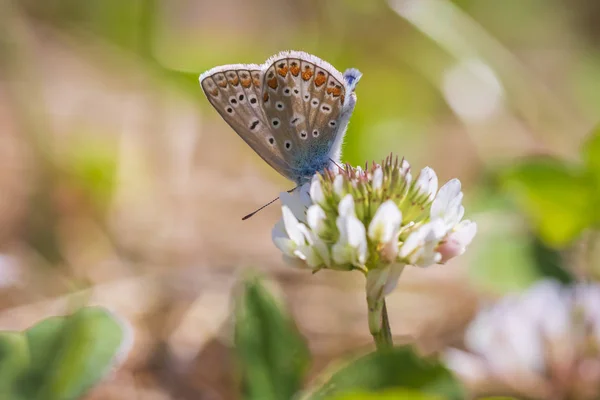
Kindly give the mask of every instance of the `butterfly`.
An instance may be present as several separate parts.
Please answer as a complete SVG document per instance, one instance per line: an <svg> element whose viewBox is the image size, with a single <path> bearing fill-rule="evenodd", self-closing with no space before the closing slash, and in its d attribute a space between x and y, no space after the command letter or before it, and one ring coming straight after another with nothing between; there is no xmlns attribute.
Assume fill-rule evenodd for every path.
<svg viewBox="0 0 600 400"><path fill-rule="evenodd" d="M234 64L215 67L201 74L199 78L200 84L208 100L221 116L246 143L265 161L279 173L300 186L309 181L315 173L332 167L340 161L341 146L349 120L356 102L355 87L362 75L357 69L348 69L342 74L330 64L313 55L299 51L285 51L271 57L263 64Z"/></svg>

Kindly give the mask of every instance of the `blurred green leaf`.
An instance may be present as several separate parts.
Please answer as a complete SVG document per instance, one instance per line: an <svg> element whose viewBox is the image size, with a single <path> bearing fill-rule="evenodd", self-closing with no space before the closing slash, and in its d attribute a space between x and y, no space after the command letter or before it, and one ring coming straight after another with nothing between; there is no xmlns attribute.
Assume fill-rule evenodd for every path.
<svg viewBox="0 0 600 400"><path fill-rule="evenodd" d="M14 332L0 332L0 398L5 399L21 399L22 397L15 393L14 383L18 379L29 364L29 350L27 347L27 340L22 334Z"/></svg>
<svg viewBox="0 0 600 400"><path fill-rule="evenodd" d="M423 394L441 396L446 399L465 399L462 387L449 371L441 364L433 360L428 360L418 357L411 347L395 347L387 351L376 351L351 362L333 374L324 385L318 388L308 397L312 400L328 399L335 395L349 394L358 390L367 391L380 391L384 389L398 388L417 391Z"/></svg>
<svg viewBox="0 0 600 400"><path fill-rule="evenodd" d="M585 162L588 168L600 182L600 125L590 133L588 138L585 142L582 149L582 155Z"/></svg>
<svg viewBox="0 0 600 400"><path fill-rule="evenodd" d="M508 170L502 175L502 183L504 188L516 201L529 217L544 242L550 246L559 247L567 245L577 237L593 220L593 198L594 192L588 176L585 171L556 159L549 158L527 159Z"/></svg>
<svg viewBox="0 0 600 400"><path fill-rule="evenodd" d="M107 140L97 140L88 138L73 141L67 149L61 161L64 169L73 184L84 191L99 209L103 209L109 202L113 193L116 178L117 160L117 151L113 143Z"/></svg>
<svg viewBox="0 0 600 400"><path fill-rule="evenodd" d="M491 225L493 229L481 229L471 251L472 262L469 271L470 276L479 287L497 293L504 293L523 290L542 277L536 265L534 256L525 225L518 216L505 209L501 209L481 215L481 223Z"/></svg>
<svg viewBox="0 0 600 400"><path fill-rule="evenodd" d="M421 393L414 390L397 389L393 390L388 390L376 393L360 392L331 397L331 400L396 400L400 399L409 400L444 400L444 397L428 394Z"/></svg>
<svg viewBox="0 0 600 400"><path fill-rule="evenodd" d="M532 252L535 266L540 275L544 277L552 278L565 284L573 283L576 279L568 270L564 268L564 263L563 256L561 252L546 245L535 235L532 239Z"/></svg>
<svg viewBox="0 0 600 400"><path fill-rule="evenodd" d="M293 321L280 307L273 298L263 286L258 278L250 278L245 282L243 294L239 299L236 312L235 341L239 364L241 369L244 398L249 399L271 400L290 399L300 390L310 359L309 351L304 340L298 331Z"/></svg>
<svg viewBox="0 0 600 400"><path fill-rule="evenodd" d="M600 125L593 130L583 146L582 151L582 157L593 180L594 184L594 192L597 205L600 200ZM600 211L596 207L594 218L596 224L600 224Z"/></svg>
<svg viewBox="0 0 600 400"><path fill-rule="evenodd" d="M48 318L22 333L5 332L0 335L0 387L3 399L54 400L66 400L79 398L108 372L125 338L125 333L122 326L110 312L100 307L84 308L69 316ZM8 397L3 395L10 393Z"/></svg>

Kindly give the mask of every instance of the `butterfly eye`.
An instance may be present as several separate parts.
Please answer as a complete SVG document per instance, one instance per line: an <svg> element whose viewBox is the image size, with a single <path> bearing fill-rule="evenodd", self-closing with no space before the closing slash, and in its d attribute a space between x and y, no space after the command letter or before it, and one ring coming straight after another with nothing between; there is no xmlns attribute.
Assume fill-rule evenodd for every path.
<svg viewBox="0 0 600 400"><path fill-rule="evenodd" d="M331 107L329 105L323 104L321 107L321 111L325 113L330 113L331 111Z"/></svg>
<svg viewBox="0 0 600 400"><path fill-rule="evenodd" d="M280 120L277 118L273 118L271 121L271 125L275 128L279 127L280 123Z"/></svg>
<svg viewBox="0 0 600 400"><path fill-rule="evenodd" d="M238 97L239 101L242 102L243 102L245 98L244 94L240 94Z"/></svg>
<svg viewBox="0 0 600 400"><path fill-rule="evenodd" d="M319 104L319 100L317 99L313 99L311 102L311 106L314 108L316 108Z"/></svg>
<svg viewBox="0 0 600 400"><path fill-rule="evenodd" d="M304 99L305 101L309 101L310 97L310 96L308 93L304 95Z"/></svg>
<svg viewBox="0 0 600 400"><path fill-rule="evenodd" d="M306 139L308 135L306 131L301 131L300 134L301 139Z"/></svg>
<svg viewBox="0 0 600 400"><path fill-rule="evenodd" d="M276 103L276 108L279 110L283 110L285 107L283 103L279 101L277 102Z"/></svg>
<svg viewBox="0 0 600 400"><path fill-rule="evenodd" d="M237 106L238 102L236 98L234 97L236 96L231 96L229 100L230 104L234 105L232 106Z"/></svg>
<svg viewBox="0 0 600 400"><path fill-rule="evenodd" d="M316 129L312 131L313 138L314 136L315 138L319 136L319 131Z"/></svg>
<svg viewBox="0 0 600 400"><path fill-rule="evenodd" d="M291 94L291 89L289 88L285 88L283 92L284 95L286 96L290 96Z"/></svg>
<svg viewBox="0 0 600 400"><path fill-rule="evenodd" d="M255 104L257 104L257 100L258 101L256 97L254 96L249 98L250 103L254 105Z"/></svg>
<svg viewBox="0 0 600 400"><path fill-rule="evenodd" d="M268 140L269 144L274 145L275 143L275 139L273 137L269 137Z"/></svg>
<svg viewBox="0 0 600 400"><path fill-rule="evenodd" d="M233 114L233 110L234 111L232 107L227 107L226 110L229 114Z"/></svg>
<svg viewBox="0 0 600 400"><path fill-rule="evenodd" d="M336 126L336 122L335 120L331 120L330 122L329 120L329 125L330 127L334 127Z"/></svg>
<svg viewBox="0 0 600 400"><path fill-rule="evenodd" d="M286 150L290 150L292 146L292 145L291 141L287 140L289 141L285 141L284 145L285 145Z"/></svg>
<svg viewBox="0 0 600 400"><path fill-rule="evenodd" d="M293 91L295 95L299 94L299 90L298 89L294 89Z"/></svg>

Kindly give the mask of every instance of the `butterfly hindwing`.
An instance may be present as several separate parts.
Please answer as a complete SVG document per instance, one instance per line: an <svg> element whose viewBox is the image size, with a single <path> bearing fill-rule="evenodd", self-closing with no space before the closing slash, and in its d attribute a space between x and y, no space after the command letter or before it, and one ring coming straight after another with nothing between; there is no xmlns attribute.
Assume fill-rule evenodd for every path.
<svg viewBox="0 0 600 400"><path fill-rule="evenodd" d="M222 117L251 148L272 167L285 176L289 173L289 166L285 161L279 149L276 145L262 107L261 88L262 71L260 66L251 64L247 65L240 64L214 68L201 75L200 83L209 101Z"/></svg>

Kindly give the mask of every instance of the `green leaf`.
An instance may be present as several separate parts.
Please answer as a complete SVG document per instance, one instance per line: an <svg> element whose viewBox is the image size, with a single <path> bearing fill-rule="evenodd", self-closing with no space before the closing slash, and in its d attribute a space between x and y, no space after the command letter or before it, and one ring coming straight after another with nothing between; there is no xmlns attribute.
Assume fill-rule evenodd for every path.
<svg viewBox="0 0 600 400"><path fill-rule="evenodd" d="M560 247L569 244L586 228L594 221L594 190L586 171L552 158L537 158L527 160L507 170L502 177L503 187L516 201L529 218L545 243L554 247Z"/></svg>
<svg viewBox="0 0 600 400"><path fill-rule="evenodd" d="M394 388L417 391L424 394L441 396L446 399L464 399L462 386L443 365L433 360L428 360L418 357L410 347L397 347L386 351L379 351L368 354L351 362L337 371L321 386L315 390L307 397L312 400L328 399L335 395L349 394L359 390L373 392Z"/></svg>
<svg viewBox="0 0 600 400"><path fill-rule="evenodd" d="M359 392L332 397L331 400L396 400L400 399L407 400L444 400L444 397L440 396L422 393L418 391L406 389L396 389L392 390L388 390L374 393L364 392Z"/></svg>
<svg viewBox="0 0 600 400"><path fill-rule="evenodd" d="M294 394L300 390L310 359L309 351L304 340L298 331L293 321L281 308L256 277L245 281L243 294L239 299L236 310L235 341L239 365L241 370L244 399L276 400L292 398Z"/></svg>
<svg viewBox="0 0 600 400"><path fill-rule="evenodd" d="M53 317L42 321L23 333L7 332L0 334L0 387L2 394L11 393L10 397L3 396L0 398L39 400L67 400L79 398L108 372L125 338L125 332L121 323L107 310L97 307L88 307L79 310L71 315L63 317Z"/></svg>

